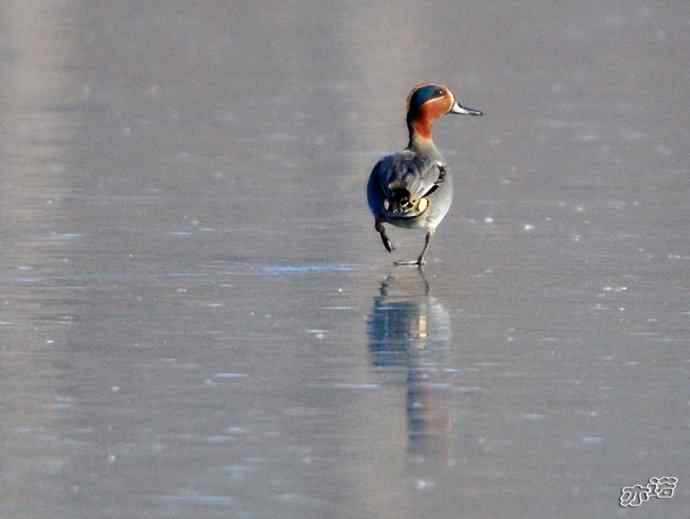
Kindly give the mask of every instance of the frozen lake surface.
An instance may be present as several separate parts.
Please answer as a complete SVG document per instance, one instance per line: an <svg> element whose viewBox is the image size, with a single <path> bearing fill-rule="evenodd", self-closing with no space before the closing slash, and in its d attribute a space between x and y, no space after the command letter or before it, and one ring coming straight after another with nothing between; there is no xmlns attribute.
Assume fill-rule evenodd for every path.
<svg viewBox="0 0 690 519"><path fill-rule="evenodd" d="M5 0L0 8L0 515L15 519L172 518L537 518L690 517L690 167L688 152L690 137L690 5L687 0L576 2L403 2L378 7L368 2L114 2ZM400 252L391 257L381 246L363 197L367 175L378 156L404 146L403 102L411 86L426 79L446 82L466 104L487 110L484 119L449 118L436 125L436 138L455 178L456 202L436 235L425 272L391 266L393 258L417 254L423 236L391 230ZM651 499L638 509L619 507L621 488L668 474L680 478L674 499Z"/></svg>

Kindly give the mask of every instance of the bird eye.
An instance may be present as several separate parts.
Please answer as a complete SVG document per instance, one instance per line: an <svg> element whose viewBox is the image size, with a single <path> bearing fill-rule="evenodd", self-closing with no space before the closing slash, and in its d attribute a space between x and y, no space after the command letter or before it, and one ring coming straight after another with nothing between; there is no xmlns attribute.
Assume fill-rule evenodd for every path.
<svg viewBox="0 0 690 519"><path fill-rule="evenodd" d="M446 94L445 93L442 89L438 89L436 92L437 97L438 96L442 96Z"/></svg>

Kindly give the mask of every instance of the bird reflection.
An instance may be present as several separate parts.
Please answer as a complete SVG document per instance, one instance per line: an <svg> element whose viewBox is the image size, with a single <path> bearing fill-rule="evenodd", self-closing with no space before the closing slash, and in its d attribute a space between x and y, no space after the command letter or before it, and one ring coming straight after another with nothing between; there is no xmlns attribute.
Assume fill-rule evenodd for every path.
<svg viewBox="0 0 690 519"><path fill-rule="evenodd" d="M379 295L375 296L368 321L368 341L372 364L388 380L395 378L395 374L402 374L406 389L406 404L408 453L426 458L432 457L445 462L448 458L448 439L450 428L445 364L447 359L450 339L450 316L444 306L434 297L430 295L431 288L422 270L418 269L414 273L410 272L387 276L381 284Z"/></svg>

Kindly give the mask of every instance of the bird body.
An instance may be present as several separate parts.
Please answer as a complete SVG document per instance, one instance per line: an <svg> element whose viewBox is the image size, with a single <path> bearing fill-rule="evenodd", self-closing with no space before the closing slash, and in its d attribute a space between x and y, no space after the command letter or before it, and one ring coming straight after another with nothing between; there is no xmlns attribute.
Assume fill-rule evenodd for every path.
<svg viewBox="0 0 690 519"><path fill-rule="evenodd" d="M423 228L426 232L425 246L416 260L395 263L422 266L432 235L451 207L453 195L453 183L445 161L433 142L431 130L434 120L448 113L483 115L480 111L464 107L456 102L454 94L445 86L433 84L424 84L414 88L408 98L407 123L409 134L409 144L404 150L384 157L372 169L367 188L368 203L375 220L375 228L380 235L384 245L390 253L394 247L386 233L384 223L405 228Z"/></svg>
<svg viewBox="0 0 690 519"><path fill-rule="evenodd" d="M404 228L422 228L426 230L435 229L449 209L452 198L452 178L447 174L445 163L436 149L434 154L425 154L408 149L385 157L377 163L370 177L368 187L368 200L371 211L387 223Z"/></svg>

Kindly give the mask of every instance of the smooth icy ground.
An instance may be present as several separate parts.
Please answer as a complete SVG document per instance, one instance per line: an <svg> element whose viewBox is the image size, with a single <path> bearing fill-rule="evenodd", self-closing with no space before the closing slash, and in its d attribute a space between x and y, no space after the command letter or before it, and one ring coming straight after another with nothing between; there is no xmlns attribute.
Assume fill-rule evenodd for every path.
<svg viewBox="0 0 690 519"><path fill-rule="evenodd" d="M0 517L17 519L174 518L684 518L690 517L690 166L688 162L690 87L690 4L686 1L477 2L319 2L119 2L6 0L0 7ZM458 188L455 206L435 237L424 279L415 270L395 269L375 234L364 201L364 181L375 158L404 144L403 101L411 85L428 78L447 82L466 104L487 110L484 119L447 118L435 128ZM663 474L681 478L673 500L652 499L637 510L618 507L621 488ZM418 253L422 236L391 231L402 258Z"/></svg>

